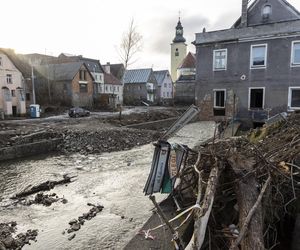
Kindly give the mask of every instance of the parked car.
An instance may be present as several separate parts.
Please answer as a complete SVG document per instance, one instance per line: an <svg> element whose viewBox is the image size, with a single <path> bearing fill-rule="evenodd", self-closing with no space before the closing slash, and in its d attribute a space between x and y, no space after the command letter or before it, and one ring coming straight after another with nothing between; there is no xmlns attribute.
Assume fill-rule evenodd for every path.
<svg viewBox="0 0 300 250"><path fill-rule="evenodd" d="M72 107L69 111L69 116L72 117L76 118L81 117L89 116L90 115L90 111L87 110L83 108L77 107L73 108Z"/></svg>

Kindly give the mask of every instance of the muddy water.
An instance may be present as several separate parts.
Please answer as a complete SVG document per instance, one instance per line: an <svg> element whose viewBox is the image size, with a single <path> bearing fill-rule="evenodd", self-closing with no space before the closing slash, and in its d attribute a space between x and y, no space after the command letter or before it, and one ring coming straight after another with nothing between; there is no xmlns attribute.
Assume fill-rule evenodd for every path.
<svg viewBox="0 0 300 250"><path fill-rule="evenodd" d="M0 216L0 222L17 221L20 232L30 229L39 229L39 234L36 242L24 247L24 249L42 249L121 249L138 230L151 214L152 204L147 197L143 195L142 191L148 175L152 158L153 146L149 144L126 151L110 153L99 155L86 156L77 154L70 156L50 156L42 158L33 158L26 160L5 163L0 164ZM68 204L56 203L49 207L34 205L28 207L20 206L2 207L12 202L8 198L16 192L21 190L31 184L37 184L47 180L60 179L65 172L71 175L78 175L77 180L67 186L59 186L50 191L61 197L63 196L68 200ZM188 125L168 141L184 143L192 147L200 140L205 140L212 136L214 129L214 124L209 122L202 122ZM82 228L76 232L76 236L72 241L68 241L68 235L61 233L68 227L68 223L71 219L76 218L89 210L87 202L103 204L104 210L91 220L86 222ZM158 195L158 199L162 200L166 196ZM120 216L125 216L124 220Z"/></svg>

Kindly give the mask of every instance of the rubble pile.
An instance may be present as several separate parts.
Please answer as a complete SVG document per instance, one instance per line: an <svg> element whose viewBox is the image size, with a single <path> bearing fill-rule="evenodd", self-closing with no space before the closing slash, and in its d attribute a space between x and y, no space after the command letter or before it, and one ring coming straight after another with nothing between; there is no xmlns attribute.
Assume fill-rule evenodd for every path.
<svg viewBox="0 0 300 250"><path fill-rule="evenodd" d="M64 198L59 198L55 193L49 194L37 193L39 194L36 194L33 200L28 200L21 203L24 205L29 206L35 204L40 204L46 206L51 206L53 203L61 201L62 203L66 204L68 201Z"/></svg>
<svg viewBox="0 0 300 250"><path fill-rule="evenodd" d="M187 195L193 206L189 203L182 207L189 207L185 213L187 219L193 218L193 231L189 242L181 242L185 250L196 249L273 249L276 245L283 249L290 249L292 244L293 226L289 226L295 222L297 214L297 199L300 194L300 115L294 114L284 120L252 131L246 136L227 138L215 138L198 147L198 156L194 156L192 160L177 177L181 179L181 183L176 188L173 194L177 197L183 197ZM184 204L184 200L178 200L179 204ZM184 179L189 179L188 183Z"/></svg>
<svg viewBox="0 0 300 250"><path fill-rule="evenodd" d="M3 250L20 250L25 244L29 244L30 246L30 241L35 241L38 234L38 230L29 230L28 229L26 233L20 233L15 236L12 235L14 235L16 231L17 223L15 222L11 222L7 223L0 223L0 249Z"/></svg>
<svg viewBox="0 0 300 250"><path fill-rule="evenodd" d="M72 233L73 234L68 237L69 240L71 240L77 235L75 234L73 232L80 230L81 226L83 226L86 220L90 220L103 210L104 206L100 205L95 205L91 203L87 203L87 205L92 207L88 212L83 214L76 219L73 219L69 222L70 228L63 231L63 233L64 235L66 230L68 234Z"/></svg>
<svg viewBox="0 0 300 250"><path fill-rule="evenodd" d="M153 131L146 130L124 129L112 129L110 130L95 131L91 132L87 131L72 130L68 130L63 133L63 142L59 149L62 153L70 153L79 152L85 154L99 153L116 151L127 150L139 145L143 145L159 139L160 133Z"/></svg>

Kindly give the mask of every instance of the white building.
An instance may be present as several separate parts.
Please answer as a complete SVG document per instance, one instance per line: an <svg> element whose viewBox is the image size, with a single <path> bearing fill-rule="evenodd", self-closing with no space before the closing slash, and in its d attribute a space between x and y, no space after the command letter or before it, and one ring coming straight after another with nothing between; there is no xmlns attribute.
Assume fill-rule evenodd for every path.
<svg viewBox="0 0 300 250"><path fill-rule="evenodd" d="M165 103L169 103L173 100L174 94L174 88L172 79L170 74L168 70L163 70L159 71L154 71L154 75L156 79L158 87L158 96L160 103L164 104Z"/></svg>
<svg viewBox="0 0 300 250"><path fill-rule="evenodd" d="M26 114L25 95L24 88L24 79L21 71L17 68L12 60L9 56L9 54L14 54L13 50L0 49L0 109L5 115L10 116L16 116Z"/></svg>

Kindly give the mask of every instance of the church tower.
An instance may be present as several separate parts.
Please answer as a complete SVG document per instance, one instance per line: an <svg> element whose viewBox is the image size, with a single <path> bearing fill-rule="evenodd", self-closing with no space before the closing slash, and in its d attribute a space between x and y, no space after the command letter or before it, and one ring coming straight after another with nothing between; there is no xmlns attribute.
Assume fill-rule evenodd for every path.
<svg viewBox="0 0 300 250"><path fill-rule="evenodd" d="M173 42L171 45L171 76L173 81L175 82L177 79L177 68L178 68L180 64L186 56L187 54L187 45L185 44L186 40L183 36L183 29L182 25L180 21L180 16L176 27L175 39L174 37Z"/></svg>

